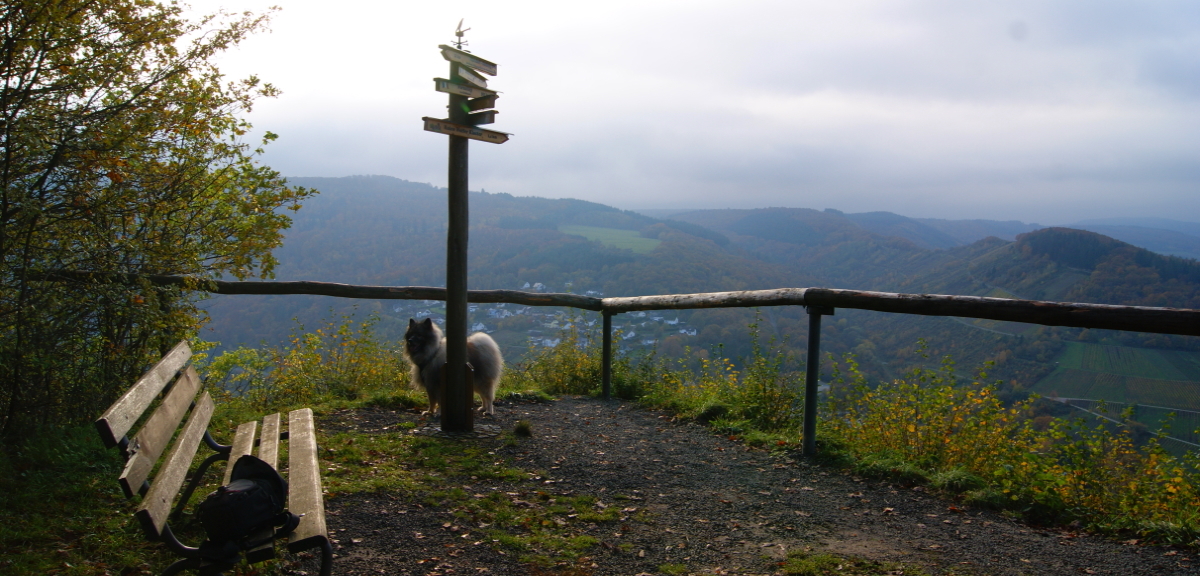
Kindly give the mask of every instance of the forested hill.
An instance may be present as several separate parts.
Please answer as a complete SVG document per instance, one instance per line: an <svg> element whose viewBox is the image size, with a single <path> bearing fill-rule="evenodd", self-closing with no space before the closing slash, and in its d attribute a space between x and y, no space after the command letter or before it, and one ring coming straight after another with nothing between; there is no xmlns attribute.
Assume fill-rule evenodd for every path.
<svg viewBox="0 0 1200 576"><path fill-rule="evenodd" d="M590 202L475 192L470 194L470 287L562 291L613 296L814 286L1186 307L1196 307L1200 275L1196 261L1161 256L1095 233L1054 228L1025 233L1012 241L993 237L957 246L951 225L936 227L889 213L846 214L828 209L698 210L663 220ZM444 281L446 190L382 176L340 178L290 178L290 182L322 191L299 211L278 256L277 278L382 285L442 285ZM942 318L925 318L840 310L824 330L825 349L837 353L855 351L869 372L893 376L913 362L911 351L918 338L926 338L935 357L949 352L965 365L1002 358L999 377L1034 382L1048 370L1064 341L1080 337L1078 331ZM625 336L621 346L633 350L655 348L668 357L695 353L720 345L734 358L750 352L745 330L754 313L746 310L706 310L616 319ZM205 335L229 345L281 341L297 320L310 328L331 310L346 311L354 303L329 297L216 297L208 306L213 322ZM564 321L532 316L505 316L494 309L479 308L472 319L491 330L512 357L533 341L549 340ZM437 304L393 301L358 302L360 315L376 312L385 335L398 336L409 316L438 315ZM804 347L807 321L801 309L764 309L764 330L799 352ZM1131 344L1182 347L1194 345L1187 339L1105 333L1087 337Z"/></svg>

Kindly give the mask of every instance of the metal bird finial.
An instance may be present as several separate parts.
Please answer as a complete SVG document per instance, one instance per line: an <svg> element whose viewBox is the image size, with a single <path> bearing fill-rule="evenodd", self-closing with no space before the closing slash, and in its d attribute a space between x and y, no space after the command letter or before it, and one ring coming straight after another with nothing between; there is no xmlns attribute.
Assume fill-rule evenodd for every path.
<svg viewBox="0 0 1200 576"><path fill-rule="evenodd" d="M461 49L469 43L463 39L464 33L470 30L470 28L463 29L462 26L465 18L459 20L460 21L455 32L456 39L453 43L457 49Z"/></svg>

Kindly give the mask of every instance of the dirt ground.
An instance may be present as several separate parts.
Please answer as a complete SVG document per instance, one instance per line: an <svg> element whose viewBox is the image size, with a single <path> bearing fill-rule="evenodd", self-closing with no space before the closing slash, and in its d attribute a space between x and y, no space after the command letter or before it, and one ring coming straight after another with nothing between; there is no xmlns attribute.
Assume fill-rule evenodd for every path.
<svg viewBox="0 0 1200 576"><path fill-rule="evenodd" d="M336 542L335 575L395 574L400 575L526 574L621 575L658 574L663 564L685 565L692 574L775 574L788 550L800 549L917 565L934 574L1023 575L1133 574L1200 574L1194 551L1139 545L1071 531L1024 525L987 510L974 510L915 489L855 477L843 471L760 450L753 450L693 423L674 421L670 416L622 402L570 397L548 403L498 402L494 419L479 420L510 431L517 420L529 420L534 435L508 447L498 440L460 440L464 442L490 442L516 466L544 474L536 489L561 494L585 494L642 512L638 518L589 525L583 529L600 542L576 565L546 569L520 563L512 554L477 539L474 526L462 526L448 511L427 507L402 492L337 496L327 500L328 524ZM419 418L415 412L371 409L334 414L317 421L321 428L397 434L396 425ZM492 482L468 487L473 491L529 492L531 486Z"/></svg>

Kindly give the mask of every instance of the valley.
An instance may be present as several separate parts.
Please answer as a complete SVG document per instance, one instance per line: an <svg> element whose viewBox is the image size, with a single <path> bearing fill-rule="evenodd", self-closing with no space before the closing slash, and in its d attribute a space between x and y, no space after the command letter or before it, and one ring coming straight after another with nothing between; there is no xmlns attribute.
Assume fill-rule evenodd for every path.
<svg viewBox="0 0 1200 576"><path fill-rule="evenodd" d="M470 287L621 296L814 286L915 293L958 294L1010 298L1200 308L1200 267L1194 260L1157 254L1093 232L1064 228L1022 229L1023 223L913 219L889 213L848 214L807 209L715 210L676 212L663 219L589 202L471 193ZM823 326L822 349L837 359L851 353L873 379L894 379L916 365L935 366L948 355L956 361L960 377L967 378L988 361L988 379L1001 381L1002 393L1014 399L1030 393L1198 409L1200 346L1197 338L1047 327L1020 323L840 310ZM298 214L278 257L277 279L384 285L441 285L444 277L445 193L431 186L386 177L294 178L293 183L322 190ZM375 331L387 338L399 338L410 317L440 316L440 302L343 300L302 296L217 296L203 303L212 319L201 335L224 348L282 341L297 326L313 326L334 315L378 316ZM718 354L738 361L750 353L747 326L757 318L753 309L712 309L614 317L621 354L655 354L688 362ZM577 330L585 343L597 339L600 314L575 310L472 304L470 324L493 335L512 362L534 349L558 344L564 330ZM762 333L789 355L788 369L802 368L808 322L803 310L781 307L758 310ZM822 363L822 379L832 378L832 363ZM924 341L924 356L913 353Z"/></svg>

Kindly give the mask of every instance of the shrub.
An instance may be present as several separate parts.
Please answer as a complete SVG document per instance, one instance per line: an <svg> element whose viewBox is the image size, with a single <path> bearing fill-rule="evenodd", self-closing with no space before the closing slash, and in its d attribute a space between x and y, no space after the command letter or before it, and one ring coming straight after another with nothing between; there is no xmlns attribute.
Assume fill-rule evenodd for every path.
<svg viewBox="0 0 1200 576"><path fill-rule="evenodd" d="M407 364L396 346L385 344L374 337L373 327L379 319L373 315L357 323L351 314L330 320L313 332L304 332L302 326L295 329L287 346L260 349L239 348L216 357L202 369L215 394L223 397L223 403L261 413L272 410L332 400L355 400L370 397L380 403L407 406L424 399L409 392L409 373Z"/></svg>
<svg viewBox="0 0 1200 576"><path fill-rule="evenodd" d="M1178 458L1163 450L1158 436L1138 447L1129 428L1114 429L1110 424L1090 424L1082 419L1041 422L1045 429L1040 431L1026 415L1035 397L1006 407L996 396L994 387L983 383L986 373L969 383L956 382L952 362L946 359L939 370L916 369L902 379L869 387L850 355L837 368L833 399L827 404L822 432L854 459L857 472L918 482L923 475L937 488L962 494L966 502L987 507L1019 510L1029 518L1044 522L1080 521L1093 529L1107 532L1128 531L1166 543L1192 543L1200 534L1200 456L1193 452Z"/></svg>

